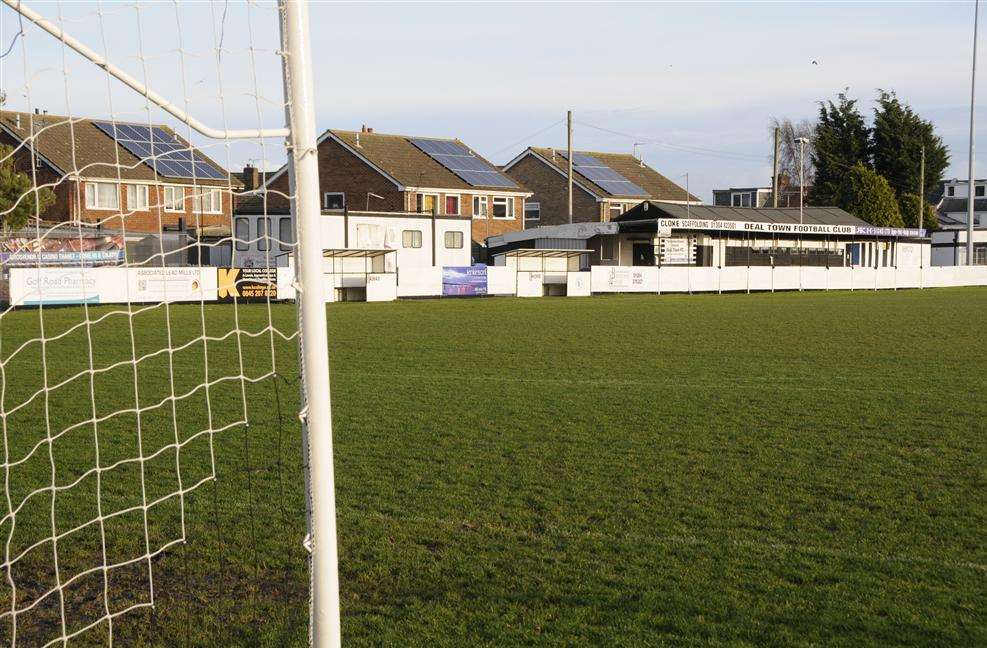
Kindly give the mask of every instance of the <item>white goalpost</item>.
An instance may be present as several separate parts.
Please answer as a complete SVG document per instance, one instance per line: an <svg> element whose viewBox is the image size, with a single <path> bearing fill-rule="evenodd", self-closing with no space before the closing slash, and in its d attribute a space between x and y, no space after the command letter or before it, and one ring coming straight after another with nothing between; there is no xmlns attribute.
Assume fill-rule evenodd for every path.
<svg viewBox="0 0 987 648"><path fill-rule="evenodd" d="M2 0L0 34L0 246L0 421L3 495L0 506L0 642L13 646L69 646L80 640L110 645L154 630L168 583L192 580L186 557L181 575L168 568L170 556L196 544L195 520L205 517L205 485L219 483L231 434L243 434L246 517L254 533L255 482L273 483L268 474L251 465L250 444L266 438L254 419L271 406L257 402L259 388L288 380L296 359L308 536L292 539L309 551L309 643L332 648L341 643L327 326L324 306L315 102L307 0L189 6L92 4L90 13L68 16L78 5L37 8L20 0ZM231 172L242 161L259 162L261 178L282 163L288 167L289 193L268 191ZM246 272L237 259L241 246L260 241L266 253L265 265ZM206 31L213 44L198 58L183 41L183 25ZM126 65L115 56L118 25L131 25L135 52ZM257 230L243 233L232 222L240 201L258 208ZM138 610L151 610L152 628L120 630ZM228 77L234 53L247 59L235 92ZM216 545L224 542L215 489L212 514ZM145 49L172 28L178 45ZM64 101L60 116L40 106L60 94ZM182 630L190 646L195 628L189 612ZM262 24L273 34L267 50L258 41ZM272 123L271 107L283 109L284 125ZM107 99L100 109L92 106L103 83ZM258 69L265 65L281 79L261 79ZM256 119L256 127L231 128L247 119ZM275 481L281 483L280 437ZM294 308L276 303L293 298Z"/></svg>

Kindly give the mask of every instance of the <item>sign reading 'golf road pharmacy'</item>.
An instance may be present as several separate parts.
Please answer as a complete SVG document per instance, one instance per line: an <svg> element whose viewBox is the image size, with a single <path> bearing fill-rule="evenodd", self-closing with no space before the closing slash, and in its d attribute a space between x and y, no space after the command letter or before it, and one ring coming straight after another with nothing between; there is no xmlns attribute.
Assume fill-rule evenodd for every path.
<svg viewBox="0 0 987 648"><path fill-rule="evenodd" d="M714 220L692 219L657 219L659 231L664 228L670 229L732 231L741 232L776 234L796 234L877 236L900 237L924 237L927 230L914 228L897 228L866 226L784 223Z"/></svg>

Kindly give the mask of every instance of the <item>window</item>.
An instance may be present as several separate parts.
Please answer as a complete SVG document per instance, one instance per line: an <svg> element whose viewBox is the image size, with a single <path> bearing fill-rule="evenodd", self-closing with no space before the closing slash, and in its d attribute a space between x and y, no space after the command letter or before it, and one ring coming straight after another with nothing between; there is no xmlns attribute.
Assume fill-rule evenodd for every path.
<svg viewBox="0 0 987 648"><path fill-rule="evenodd" d="M404 248L422 248L422 232L419 230L404 230L402 236L403 241L402 242Z"/></svg>
<svg viewBox="0 0 987 648"><path fill-rule="evenodd" d="M235 230L236 250L241 251L249 250L250 227L249 219L245 218L237 218L235 221Z"/></svg>
<svg viewBox="0 0 987 648"><path fill-rule="evenodd" d="M345 208L345 193L339 192L328 192L324 194L324 209L331 210L340 210Z"/></svg>
<svg viewBox="0 0 987 648"><path fill-rule="evenodd" d="M222 195L219 189L197 188L193 201L194 212L199 214L208 213L222 213Z"/></svg>
<svg viewBox="0 0 987 648"><path fill-rule="evenodd" d="M463 233L458 231L446 231L444 237L445 249L461 249L463 246Z"/></svg>
<svg viewBox="0 0 987 648"><path fill-rule="evenodd" d="M498 219L514 219L513 204L513 199L505 197L493 197L493 218Z"/></svg>
<svg viewBox="0 0 987 648"><path fill-rule="evenodd" d="M184 187L168 186L164 186L164 205L165 211L172 212L184 212L185 208L184 204L185 194Z"/></svg>
<svg viewBox="0 0 987 648"><path fill-rule="evenodd" d="M983 197L985 194L985 186L983 185L978 185L976 186L975 187L975 197Z"/></svg>
<svg viewBox="0 0 987 648"><path fill-rule="evenodd" d="M540 220L540 202L526 202L524 210L525 210L525 220Z"/></svg>
<svg viewBox="0 0 987 648"><path fill-rule="evenodd" d="M607 220L612 220L620 216L623 212L623 204L611 204L609 207L609 219Z"/></svg>
<svg viewBox="0 0 987 648"><path fill-rule="evenodd" d="M438 196L434 194L418 194L416 197L416 201L417 211L420 213L435 213L438 201Z"/></svg>
<svg viewBox="0 0 987 648"><path fill-rule="evenodd" d="M258 220L258 230L257 234L258 238L257 243L257 250L262 251L267 251L270 246L270 233L271 219L268 217L263 217Z"/></svg>
<svg viewBox="0 0 987 648"><path fill-rule="evenodd" d="M445 201L445 215L459 215L460 211L460 196L456 195L447 195Z"/></svg>
<svg viewBox="0 0 987 648"><path fill-rule="evenodd" d="M608 236L601 238L601 260L606 260L611 261L615 259L615 238Z"/></svg>
<svg viewBox="0 0 987 648"><path fill-rule="evenodd" d="M292 248L292 225L290 217L282 217L279 221L279 229L280 251L290 251Z"/></svg>
<svg viewBox="0 0 987 648"><path fill-rule="evenodd" d="M86 207L89 209L119 209L119 190L118 185L111 183L87 183L85 188L86 190Z"/></svg>
<svg viewBox="0 0 987 648"><path fill-rule="evenodd" d="M731 195L731 205L734 207L752 207L752 200L751 193L747 192L748 193L735 193Z"/></svg>
<svg viewBox="0 0 987 648"><path fill-rule="evenodd" d="M473 218L486 218L488 215L488 196L474 196L473 201Z"/></svg>
<svg viewBox="0 0 987 648"><path fill-rule="evenodd" d="M947 195L948 196L953 197L951 196L955 196L955 186L948 186L946 191Z"/></svg>
<svg viewBox="0 0 987 648"><path fill-rule="evenodd" d="M147 185L143 185L127 184L127 200L128 210L134 211L137 210L147 210L149 206L149 190Z"/></svg>

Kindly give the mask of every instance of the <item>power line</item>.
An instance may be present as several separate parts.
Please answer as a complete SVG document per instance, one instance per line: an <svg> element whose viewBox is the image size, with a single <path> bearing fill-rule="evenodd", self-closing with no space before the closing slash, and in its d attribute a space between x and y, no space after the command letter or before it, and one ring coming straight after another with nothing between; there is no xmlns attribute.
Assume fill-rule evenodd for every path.
<svg viewBox="0 0 987 648"><path fill-rule="evenodd" d="M536 132L526 136L492 153L490 157L494 157L505 151L513 148L520 144L524 143L552 129L561 124L563 121L561 119L541 129Z"/></svg>
<svg viewBox="0 0 987 648"><path fill-rule="evenodd" d="M596 130L631 139L641 143L651 144L698 155L705 155L725 159L759 161L764 161L766 156L759 156L687 145L682 145L614 130L579 121L580 125Z"/></svg>

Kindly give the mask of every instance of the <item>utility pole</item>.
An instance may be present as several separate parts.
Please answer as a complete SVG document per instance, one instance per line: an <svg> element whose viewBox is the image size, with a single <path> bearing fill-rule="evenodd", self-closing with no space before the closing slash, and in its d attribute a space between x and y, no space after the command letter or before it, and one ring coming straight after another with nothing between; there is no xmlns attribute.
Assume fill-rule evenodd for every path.
<svg viewBox="0 0 987 648"><path fill-rule="evenodd" d="M780 146L780 129L775 126L774 133L774 151L773 162L772 185L772 206L776 209L778 206L778 194L779 190L778 167L778 162Z"/></svg>
<svg viewBox="0 0 987 648"><path fill-rule="evenodd" d="M691 200L690 200L689 177L689 173L687 172L685 173L686 195L686 211L687 219L691 218L690 213Z"/></svg>
<svg viewBox="0 0 987 648"><path fill-rule="evenodd" d="M974 167L975 97L976 62L977 54L977 29L979 6L979 0L975 0L975 8L973 46L973 55L971 71L970 131L969 136L969 166L968 170L969 176L968 199L967 244L967 265L974 265L973 229L975 188Z"/></svg>
<svg viewBox="0 0 987 648"><path fill-rule="evenodd" d="M923 229L924 219L924 209L925 205L924 200L925 159L925 148L923 144L921 151L920 173L919 202L919 212L918 225L919 229Z"/></svg>
<svg viewBox="0 0 987 648"><path fill-rule="evenodd" d="M572 111L568 109L567 114L567 190L568 212L568 223L573 223L573 128Z"/></svg>
<svg viewBox="0 0 987 648"><path fill-rule="evenodd" d="M799 205L800 225L803 224L804 188L804 151L806 142L806 138L798 138L799 150Z"/></svg>

